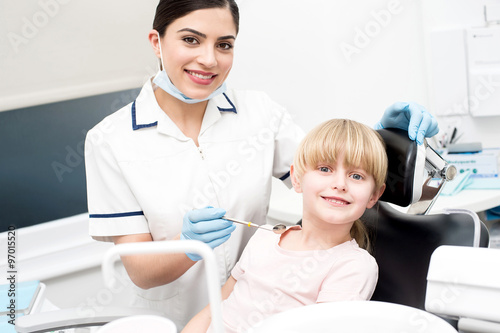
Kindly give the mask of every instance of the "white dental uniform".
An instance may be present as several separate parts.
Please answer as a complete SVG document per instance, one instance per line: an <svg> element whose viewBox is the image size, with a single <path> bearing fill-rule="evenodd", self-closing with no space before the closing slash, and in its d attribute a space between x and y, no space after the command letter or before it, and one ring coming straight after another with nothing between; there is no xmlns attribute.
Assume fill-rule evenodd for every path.
<svg viewBox="0 0 500 333"><path fill-rule="evenodd" d="M181 233L183 215L191 209L209 206L225 208L228 216L260 224L264 224L270 197L272 175L286 181L297 145L304 133L291 119L288 113L263 93L244 91L230 91L209 100L198 139L199 148L191 138L186 137L157 104L151 83L149 79L135 101L107 117L87 133L85 147L90 235L96 240L111 241L113 236L130 234L151 233L153 240L158 241L171 239ZM162 311L181 329L187 321L208 303L205 272L202 263L198 262L181 277L170 284L146 290L138 288L134 305L152 308ZM219 268L221 285L225 282L253 231L246 226L238 226L227 242L215 249Z"/></svg>

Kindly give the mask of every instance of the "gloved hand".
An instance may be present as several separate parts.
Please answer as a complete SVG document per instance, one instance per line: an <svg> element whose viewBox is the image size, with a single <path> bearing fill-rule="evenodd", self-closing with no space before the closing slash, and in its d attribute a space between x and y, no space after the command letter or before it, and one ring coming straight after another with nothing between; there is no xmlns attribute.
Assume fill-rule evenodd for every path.
<svg viewBox="0 0 500 333"><path fill-rule="evenodd" d="M375 125L374 129L391 128L399 128L408 131L408 134L411 140L416 140L418 144L422 144L425 137L431 137L437 134L439 131L437 120L422 106L416 103L397 102L387 108L381 120Z"/></svg>
<svg viewBox="0 0 500 333"><path fill-rule="evenodd" d="M203 242L210 246L213 249L228 240L232 232L237 227L231 222L220 218L225 215L226 211L220 208L207 207L205 208L188 211L184 216L182 230L180 238L182 240L190 239L191 240L198 240ZM202 260L201 256L187 252L187 256L192 260L195 261Z"/></svg>

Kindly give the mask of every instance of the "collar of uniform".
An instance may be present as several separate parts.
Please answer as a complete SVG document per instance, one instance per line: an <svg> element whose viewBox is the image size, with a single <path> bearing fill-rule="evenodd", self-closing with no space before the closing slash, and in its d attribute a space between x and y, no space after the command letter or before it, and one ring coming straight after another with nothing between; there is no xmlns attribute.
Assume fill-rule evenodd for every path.
<svg viewBox="0 0 500 333"><path fill-rule="evenodd" d="M152 85L151 80L147 80L135 101L132 103L131 112L132 127L134 131L139 129L152 127L156 127L160 118L162 113L164 114L157 102L154 93Z"/></svg>
<svg viewBox="0 0 500 333"><path fill-rule="evenodd" d="M162 132L166 134L179 131L179 130L166 114L160 108L155 98L151 80L148 80L142 89L138 97L133 103L131 108L132 116L132 126L133 130L136 130L144 128L157 127ZM200 134L207 128L217 121L220 117L221 112L230 112L237 113L237 109L225 92L209 100L201 128Z"/></svg>
<svg viewBox="0 0 500 333"><path fill-rule="evenodd" d="M226 112L230 112L237 113L236 109L234 105L226 94L227 93L223 93L209 100L205 112L199 134L200 136L221 117L221 113Z"/></svg>
<svg viewBox="0 0 500 333"><path fill-rule="evenodd" d="M237 113L236 107L235 106L226 93L222 93L222 94L216 96L210 100L210 102L214 102L220 112L230 112Z"/></svg>

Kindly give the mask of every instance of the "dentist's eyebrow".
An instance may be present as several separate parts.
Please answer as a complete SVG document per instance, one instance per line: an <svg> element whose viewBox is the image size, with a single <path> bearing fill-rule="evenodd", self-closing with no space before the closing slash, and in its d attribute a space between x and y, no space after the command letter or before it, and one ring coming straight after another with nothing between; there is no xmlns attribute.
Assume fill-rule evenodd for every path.
<svg viewBox="0 0 500 333"><path fill-rule="evenodd" d="M207 35L193 29L188 28L184 28L180 30L177 31L180 32L190 32L203 38L207 38Z"/></svg>
<svg viewBox="0 0 500 333"><path fill-rule="evenodd" d="M189 28L184 28L180 30L177 31L180 32L190 32L196 35L206 39L207 37L207 35L196 30ZM232 35L228 35L226 36L222 36L217 38L217 40L237 39L236 38L236 37Z"/></svg>
<svg viewBox="0 0 500 333"><path fill-rule="evenodd" d="M236 38L236 37L232 35L228 35L226 36L222 36L216 39L219 40L224 40L231 39L235 40Z"/></svg>

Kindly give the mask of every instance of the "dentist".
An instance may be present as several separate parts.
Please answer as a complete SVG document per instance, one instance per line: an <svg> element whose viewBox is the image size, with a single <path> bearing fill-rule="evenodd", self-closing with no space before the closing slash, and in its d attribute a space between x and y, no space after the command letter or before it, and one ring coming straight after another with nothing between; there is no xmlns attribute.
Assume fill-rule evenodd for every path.
<svg viewBox="0 0 500 333"><path fill-rule="evenodd" d="M235 0L161 0L158 4L149 40L162 68L155 77L147 81L135 101L110 115L88 132L85 147L90 234L94 239L122 243L188 239L201 240L214 249L219 265L221 286L228 277L251 234L251 228L237 227L223 219L224 215L260 224L265 223L273 176L289 183L289 170L297 145L304 133L291 119L288 113L262 92L227 90L225 81L232 67L234 47L239 25L239 14ZM133 305L161 310L181 328L208 303L204 271L197 256L189 253L121 257L127 273L136 286L136 296ZM424 136L434 136L438 130L436 120L417 104L397 103L388 108L377 127L397 127L409 130L410 137L422 143Z"/></svg>

